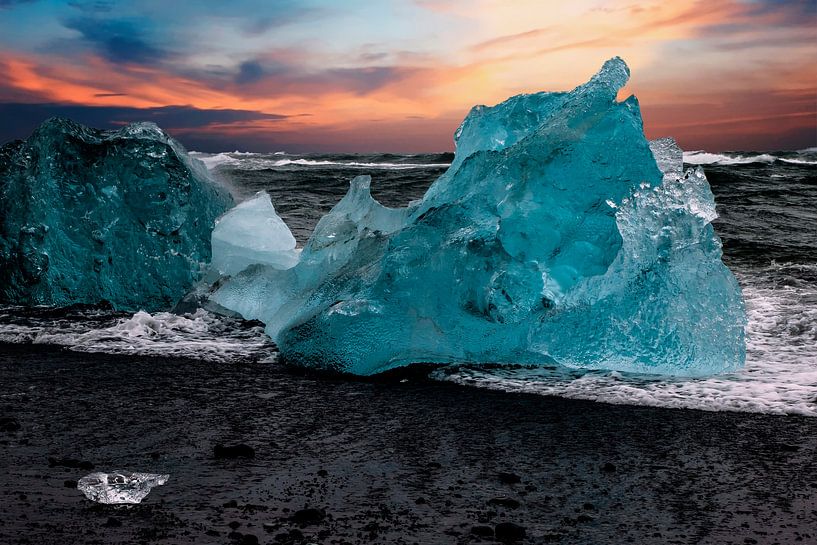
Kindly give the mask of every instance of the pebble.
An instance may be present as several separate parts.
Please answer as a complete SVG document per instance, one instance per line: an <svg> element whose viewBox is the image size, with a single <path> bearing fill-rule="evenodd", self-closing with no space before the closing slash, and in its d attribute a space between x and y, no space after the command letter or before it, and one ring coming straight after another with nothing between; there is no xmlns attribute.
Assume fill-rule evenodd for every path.
<svg viewBox="0 0 817 545"><path fill-rule="evenodd" d="M516 524L509 522L504 522L496 525L495 528L495 536L498 541L509 542L514 542L525 538L526 534L525 528Z"/></svg>

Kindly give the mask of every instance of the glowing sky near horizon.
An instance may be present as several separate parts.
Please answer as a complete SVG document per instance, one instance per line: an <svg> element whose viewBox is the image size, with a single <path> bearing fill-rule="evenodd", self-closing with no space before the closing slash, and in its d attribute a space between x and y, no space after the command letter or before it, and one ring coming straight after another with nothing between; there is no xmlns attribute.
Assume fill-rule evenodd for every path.
<svg viewBox="0 0 817 545"><path fill-rule="evenodd" d="M685 149L796 149L817 145L817 0L625 1L574 0L566 2L480 0L302 1L106 1L0 0L0 141L27 136L40 121L53 115L64 115L93 126L110 127L136 120L154 120L192 149L201 150L403 152L451 150L453 132L472 104L494 104L513 94L543 90L567 90L588 79L606 59L619 54L629 63L633 76L626 92L639 96L648 137L673 135Z"/></svg>

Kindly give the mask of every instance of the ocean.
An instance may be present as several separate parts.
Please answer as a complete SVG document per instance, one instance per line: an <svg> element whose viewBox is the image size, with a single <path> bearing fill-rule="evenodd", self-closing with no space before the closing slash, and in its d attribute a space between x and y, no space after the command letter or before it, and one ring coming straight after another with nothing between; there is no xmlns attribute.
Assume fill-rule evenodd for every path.
<svg viewBox="0 0 817 545"><path fill-rule="evenodd" d="M686 379L594 371L590 372L548 368L453 366L432 371L432 378L475 387L632 405L817 416L817 147L794 152L685 153L685 163L703 166L715 194L719 216L714 225L724 244L724 260L741 283L748 314L746 367L738 373L698 379ZM72 351L191 359L224 364L265 362L275 366L275 348L260 325L200 312L179 316L166 312L125 314L102 308L47 309L0 306L0 342L23 344L55 344ZM378 154L362 155L224 152L219 154L191 153L202 162L241 199L265 189L300 245L305 243L318 220L346 193L350 179L359 174L372 175L372 195L386 206L402 206L421 197L429 185L444 172L454 155L448 153L415 155Z"/></svg>

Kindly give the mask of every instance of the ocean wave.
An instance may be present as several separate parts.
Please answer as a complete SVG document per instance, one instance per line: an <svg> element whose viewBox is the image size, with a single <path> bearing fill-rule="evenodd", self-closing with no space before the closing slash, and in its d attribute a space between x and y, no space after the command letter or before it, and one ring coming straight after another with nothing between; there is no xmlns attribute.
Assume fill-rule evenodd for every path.
<svg viewBox="0 0 817 545"><path fill-rule="evenodd" d="M779 161L790 164L807 165L813 165L817 164L817 160L789 157L784 157L766 153L745 155L737 154L725 154L711 153L703 151L692 151L690 152L684 152L684 162L688 164L701 165L739 165L757 163L764 163L769 164ZM810 148L807 150L801 150L798 154L805 155L809 155L813 153Z"/></svg>
<svg viewBox="0 0 817 545"><path fill-rule="evenodd" d="M287 167L328 167L358 169L378 169L397 170L420 169L431 168L435 169L448 167L451 163L410 163L363 161L350 161L323 159L288 158L280 158L289 154L279 151L272 154L258 154L246 152L225 152L214 154L210 154L199 152L190 152L191 156L201 161L211 170L224 165L243 170L251 171Z"/></svg>
<svg viewBox="0 0 817 545"><path fill-rule="evenodd" d="M223 164L239 164L242 160L232 157L226 153L210 154L206 154L199 152L190 152L189 154L194 158L204 163L207 168L211 170Z"/></svg>
<svg viewBox="0 0 817 545"><path fill-rule="evenodd" d="M382 169L391 170L430 169L447 168L451 163L433 163L374 161L334 160L330 159L295 157L282 151L278 151L271 154L262 154L236 151L211 154L199 152L190 152L191 156L201 161L211 170L223 166L248 171L296 167L315 168ZM816 148L810 148L790 153L801 157L780 156L768 153L745 154L731 153L714 153L703 151L684 152L684 162L693 165L744 165L756 163L772 164L777 161L795 165L817 165L817 160L814 156Z"/></svg>
<svg viewBox="0 0 817 545"><path fill-rule="evenodd" d="M817 160L806 160L791 158L779 158L780 161L787 163L794 164L813 165L817 165Z"/></svg>
<svg viewBox="0 0 817 545"><path fill-rule="evenodd" d="M773 163L777 158L776 156L769 154L745 155L731 155L703 152L705 151L693 151L691 152L684 152L683 157L685 163L699 165L719 164L720 165L731 165L757 163Z"/></svg>
<svg viewBox="0 0 817 545"><path fill-rule="evenodd" d="M301 159L284 159L282 160L274 161L271 166L279 167L292 165L309 166L327 166L351 168L378 168L394 170L405 169L428 168L446 168L451 165L447 163L401 163L379 162L358 162L352 161L348 162L342 161L317 160Z"/></svg>

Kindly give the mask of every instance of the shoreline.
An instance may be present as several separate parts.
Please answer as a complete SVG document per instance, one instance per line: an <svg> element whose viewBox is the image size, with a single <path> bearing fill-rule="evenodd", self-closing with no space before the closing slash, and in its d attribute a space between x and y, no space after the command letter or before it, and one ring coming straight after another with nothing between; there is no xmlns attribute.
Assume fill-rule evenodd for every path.
<svg viewBox="0 0 817 545"><path fill-rule="evenodd" d="M294 371L277 364L220 364L178 359L76 353L53 346L0 345L0 417L13 424L0 431L0 456L9 466L0 476L4 510L0 515L1 543L409 543L475 543L495 541L490 534L515 531L506 522L525 529L521 543L784 543L817 538L811 521L817 520L817 418L616 405L521 393L508 393L425 379L413 373L367 380ZM171 474L168 484L155 488L140 505L129 508L95 505L66 483L90 473L117 469ZM246 444L254 450L254 458L216 459L214 446ZM65 466L68 460L91 463L93 470Z"/></svg>

